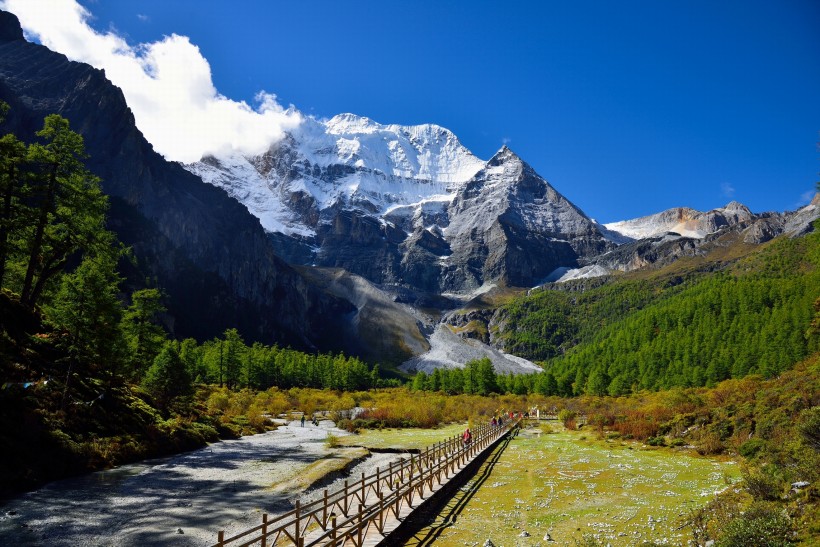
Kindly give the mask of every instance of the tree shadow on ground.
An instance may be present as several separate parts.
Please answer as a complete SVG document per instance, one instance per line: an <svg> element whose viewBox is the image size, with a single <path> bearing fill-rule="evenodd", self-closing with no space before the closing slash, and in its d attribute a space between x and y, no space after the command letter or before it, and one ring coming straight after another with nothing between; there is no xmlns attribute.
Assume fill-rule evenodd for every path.
<svg viewBox="0 0 820 547"><path fill-rule="evenodd" d="M491 475L495 466L506 448L517 433L508 436L496 447L487 459L481 465L478 471L472 479L466 481L465 485L458 488L453 496L442 506L437 504L433 507L422 509L417 516L418 520L412 525L416 531L412 536L402 538L402 545L414 547L425 547L433 544L447 528L455 524L459 516L476 493Z"/></svg>

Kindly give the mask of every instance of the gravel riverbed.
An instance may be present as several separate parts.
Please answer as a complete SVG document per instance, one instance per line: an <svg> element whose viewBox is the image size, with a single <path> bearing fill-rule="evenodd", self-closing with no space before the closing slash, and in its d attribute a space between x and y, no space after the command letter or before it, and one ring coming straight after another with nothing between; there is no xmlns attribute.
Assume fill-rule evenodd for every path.
<svg viewBox="0 0 820 547"><path fill-rule="evenodd" d="M97 546L151 546L155 545L200 546L215 544L218 530L225 530L227 537L260 523L262 511L273 515L293 508L292 501L304 494L280 485L299 484L297 479L312 464L334 453L325 443L328 434L343 436L349 434L328 421L321 421L318 427L308 424L302 428L297 420L270 432L216 443L195 451L172 457L138 463L51 483L39 489L8 501L0 507L0 545ZM376 465L367 459L353 471L359 473Z"/></svg>

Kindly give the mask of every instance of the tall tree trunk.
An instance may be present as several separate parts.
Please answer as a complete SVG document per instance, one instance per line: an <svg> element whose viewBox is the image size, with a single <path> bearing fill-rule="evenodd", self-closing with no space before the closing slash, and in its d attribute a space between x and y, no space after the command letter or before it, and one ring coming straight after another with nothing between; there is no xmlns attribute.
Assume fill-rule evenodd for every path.
<svg viewBox="0 0 820 547"><path fill-rule="evenodd" d="M0 287L2 287L5 273L6 263L8 259L8 237L10 230L12 205L16 174L16 170L14 164L9 165L8 180L8 184L5 190L3 197L2 217L0 217Z"/></svg>
<svg viewBox="0 0 820 547"><path fill-rule="evenodd" d="M52 166L50 174L45 198L41 206L34 239L31 244L29 254L29 259L24 282L21 294L21 302L30 308L33 308L35 303L32 293L33 282L43 243L44 235L48 220L48 214L53 210L57 183L57 165L55 162Z"/></svg>

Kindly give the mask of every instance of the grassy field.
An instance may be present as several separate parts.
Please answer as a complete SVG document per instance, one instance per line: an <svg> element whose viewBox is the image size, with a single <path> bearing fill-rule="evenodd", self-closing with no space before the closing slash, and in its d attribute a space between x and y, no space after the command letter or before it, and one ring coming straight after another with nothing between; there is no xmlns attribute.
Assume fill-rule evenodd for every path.
<svg viewBox="0 0 820 547"><path fill-rule="evenodd" d="M646 541L675 545L686 544L690 534L682 522L692 509L704 505L718 491L739 480L739 471L735 464L664 449L647 449L638 444L601 441L583 433L562 431L546 435L535 427L524 430L502 450L496 450L471 481L454 497L429 526L420 531L407 545L483 545L488 538L497 546L578 545L592 537L602 545L639 545Z"/></svg>
<svg viewBox="0 0 820 547"><path fill-rule="evenodd" d="M358 434L338 438L338 445L343 446L361 446L369 449L382 450L386 449L407 450L422 449L453 436L462 434L467 424L449 424L433 429L412 428L396 429L388 428L377 430L364 430Z"/></svg>

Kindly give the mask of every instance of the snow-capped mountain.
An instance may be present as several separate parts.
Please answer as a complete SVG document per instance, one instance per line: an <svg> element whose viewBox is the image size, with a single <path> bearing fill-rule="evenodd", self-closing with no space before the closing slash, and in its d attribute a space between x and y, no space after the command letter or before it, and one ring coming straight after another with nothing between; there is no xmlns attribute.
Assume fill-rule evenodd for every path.
<svg viewBox="0 0 820 547"><path fill-rule="evenodd" d="M579 259L599 253L613 245L604 234L606 230L587 217L505 146L488 163L472 155L449 130L435 125L404 126L379 124L367 118L345 113L323 122L310 118L262 155L208 157L185 168L244 203L276 241L281 255L293 263L341 267L377 283L397 284L436 293L470 291L492 281L518 285L535 284L559 266L576 267Z"/></svg>
<svg viewBox="0 0 820 547"><path fill-rule="evenodd" d="M563 196L506 146L486 162L471 154L450 130L431 124L415 126L385 125L351 114L343 114L325 121L309 118L259 156L230 155L207 158L184 167L243 203L269 233L278 254L293 264L339 267L377 284L408 288L430 294L469 293L491 284L531 287L545 281L604 275L614 270L627 271L667 262L699 251L702 245L728 231L739 232L746 243L760 243L783 233L801 233L819 213L815 203L795 213L754 213L737 201L707 212L681 207L637 219L599 225Z"/></svg>
<svg viewBox="0 0 820 547"><path fill-rule="evenodd" d="M367 118L343 113L325 122L310 118L264 154L254 157L236 155L212 156L185 167L207 182L220 187L247 206L267 231L306 237L315 236L319 212L335 206L358 208L378 217L397 207L419 204L425 201L439 202L452 200L455 187L472 177L485 163L470 153L450 131L435 125L406 126L378 124Z"/></svg>

